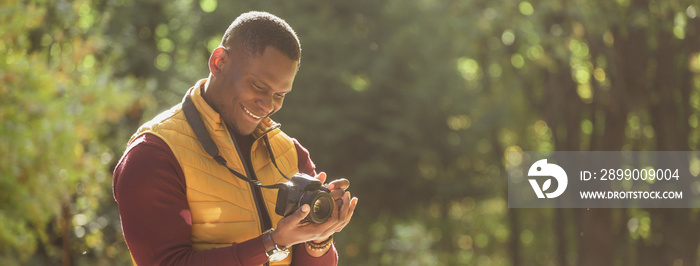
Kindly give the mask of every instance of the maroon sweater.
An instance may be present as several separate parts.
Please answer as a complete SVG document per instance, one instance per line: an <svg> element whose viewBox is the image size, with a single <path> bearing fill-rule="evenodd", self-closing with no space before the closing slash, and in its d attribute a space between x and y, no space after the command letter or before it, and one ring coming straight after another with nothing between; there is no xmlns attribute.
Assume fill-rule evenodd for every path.
<svg viewBox="0 0 700 266"><path fill-rule="evenodd" d="M127 149L113 173L113 191L115 200L118 203L124 237L133 258L138 265L260 265L267 262L262 237L258 237L226 247L200 251L193 250L191 240L191 217L187 200L185 177L174 155L165 142L156 136L149 134L145 134L136 139ZM302 244L293 247L293 265L336 265L338 258L335 246L322 257L314 258L309 255ZM294 143L298 154L300 172L315 176L315 167L309 156L309 152L294 139Z"/></svg>

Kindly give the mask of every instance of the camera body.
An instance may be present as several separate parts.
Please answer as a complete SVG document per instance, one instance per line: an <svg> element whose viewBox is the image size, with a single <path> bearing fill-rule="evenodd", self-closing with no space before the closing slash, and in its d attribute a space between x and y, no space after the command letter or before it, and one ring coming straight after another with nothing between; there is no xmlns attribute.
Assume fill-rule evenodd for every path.
<svg viewBox="0 0 700 266"><path fill-rule="evenodd" d="M322 223L330 218L334 205L334 201L329 192L330 192L319 180L304 173L298 173L293 176L289 182L281 183L285 186L279 189L277 199L275 211L277 214L285 217L293 213L300 207L305 204L309 205L311 209L306 219L315 223Z"/></svg>

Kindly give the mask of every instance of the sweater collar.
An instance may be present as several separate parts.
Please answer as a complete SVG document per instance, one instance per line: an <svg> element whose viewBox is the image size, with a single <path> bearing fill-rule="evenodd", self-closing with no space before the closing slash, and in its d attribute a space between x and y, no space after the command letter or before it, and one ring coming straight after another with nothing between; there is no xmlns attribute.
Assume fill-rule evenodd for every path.
<svg viewBox="0 0 700 266"><path fill-rule="evenodd" d="M189 89L188 93L205 123L211 126L214 131L223 131L227 130L226 126L219 113L218 113L203 99L201 92L204 89L207 79L200 79L193 87ZM280 126L280 125L272 120L268 117L265 117L259 124L252 134L255 139L259 138L262 135Z"/></svg>

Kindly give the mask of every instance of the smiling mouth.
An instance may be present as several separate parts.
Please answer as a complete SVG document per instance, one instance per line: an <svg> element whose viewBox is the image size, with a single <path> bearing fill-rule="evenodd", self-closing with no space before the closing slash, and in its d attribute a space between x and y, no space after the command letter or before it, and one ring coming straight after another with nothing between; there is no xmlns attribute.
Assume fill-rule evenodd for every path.
<svg viewBox="0 0 700 266"><path fill-rule="evenodd" d="M263 117L254 114L244 106L242 106L243 110L249 115L255 119L258 120L259 120Z"/></svg>

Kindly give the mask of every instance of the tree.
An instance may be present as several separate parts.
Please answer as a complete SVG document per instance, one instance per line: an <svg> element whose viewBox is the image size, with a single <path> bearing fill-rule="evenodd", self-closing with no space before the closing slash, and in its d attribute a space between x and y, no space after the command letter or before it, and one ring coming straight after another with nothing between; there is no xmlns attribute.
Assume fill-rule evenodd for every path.
<svg viewBox="0 0 700 266"><path fill-rule="evenodd" d="M697 129L700 106L700 28L697 3L688 0L540 1L353 1L338 3L311 1L95 1L11 1L2 4L0 37L0 153L7 156L0 164L0 240L2 264L128 264L130 259L119 230L116 206L110 195L110 172L125 147L126 140L144 120L180 101L185 90L209 72L206 65L210 51L219 44L222 33L238 14L251 10L266 10L287 20L300 36L303 62L283 111L272 117L307 148L319 170L351 180L353 195L363 199L350 226L335 237L342 264L403 265L664 265L696 263L699 235L697 211L685 209L508 209L503 157L506 150L695 150L700 142Z"/></svg>
<svg viewBox="0 0 700 266"><path fill-rule="evenodd" d="M101 26L105 21L99 17L99 3L87 1L47 3L11 1L3 4L0 20L4 26L0 30L0 75L4 81L0 85L0 153L4 155L0 167L0 244L3 248L0 259L4 265L27 264L69 264L80 254L97 257L96 261L106 261L120 253L124 246L104 242L104 238L115 242L119 237L107 235L118 233L118 221L99 211L99 205L102 200L110 198L110 192L104 188L110 179L108 164L115 156L106 137L112 131L135 97L135 92L127 90L140 84L131 78L112 79L111 56L101 53L106 44L101 37Z"/></svg>

